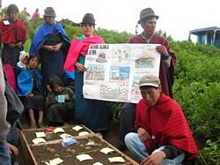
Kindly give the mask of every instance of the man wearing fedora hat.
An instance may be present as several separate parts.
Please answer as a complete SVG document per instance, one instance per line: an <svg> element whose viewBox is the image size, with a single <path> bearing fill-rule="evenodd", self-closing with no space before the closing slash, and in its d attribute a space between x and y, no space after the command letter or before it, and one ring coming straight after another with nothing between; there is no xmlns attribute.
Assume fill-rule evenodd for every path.
<svg viewBox="0 0 220 165"><path fill-rule="evenodd" d="M140 11L140 17L138 21L138 25L139 23L143 29L143 31L139 34L130 38L128 42L129 43L153 44L160 44L160 46L157 46L156 49L161 55L160 65L159 72L159 77L161 82L163 93L172 98L172 87L174 80L174 71L176 64L176 57L175 53L171 49L167 40L162 36L161 36L155 32L156 25L157 21L159 18L159 16L155 15L154 10L150 8L146 8ZM122 108L120 118L120 131L119 135L118 148L122 150L125 149L124 140L124 138L125 134L131 131L133 127L133 125L135 114L135 110L136 104L129 103L125 103Z"/></svg>
<svg viewBox="0 0 220 165"><path fill-rule="evenodd" d="M161 55L160 69L159 74L160 79L162 83L163 91L163 93L172 98L172 88L173 82L174 70L176 66L176 57L175 53L171 49L167 40L162 36L161 36L155 32L156 25L157 21L159 18L159 16L155 15L154 11L150 8L146 8L140 11L140 17L138 21L138 25L139 23L143 29L143 32L129 39L128 43L156 44L160 44L160 46L157 46L156 49Z"/></svg>

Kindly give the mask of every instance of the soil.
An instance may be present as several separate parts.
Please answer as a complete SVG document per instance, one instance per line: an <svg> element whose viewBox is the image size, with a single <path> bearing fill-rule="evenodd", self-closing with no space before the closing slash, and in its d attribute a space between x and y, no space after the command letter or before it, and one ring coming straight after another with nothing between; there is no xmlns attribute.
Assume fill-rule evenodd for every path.
<svg viewBox="0 0 220 165"><path fill-rule="evenodd" d="M28 129L28 124L22 124L23 130L22 134L24 135L27 142L33 154L34 159L36 160L37 164L42 165L46 163L44 162L59 157L64 161L63 165L68 165L72 164L77 165L84 165L92 164L96 162L101 162L102 164L121 165L125 165L134 164L136 160L131 153L127 149L123 153L116 149L115 147L117 143L118 136L118 132L119 132L118 128L119 122L112 122L110 130L104 135L103 139L98 136L85 127L81 131L86 131L90 133L90 136L85 136L79 137L78 134L79 133L72 129L73 125L67 126L62 127L66 133L71 135L75 137L76 136L77 143L73 145L66 147L62 147L61 140L55 140L60 138L61 133L53 134L52 138L48 144L33 144L32 140L36 137L35 132L40 131L46 131L46 128L42 128L33 130ZM88 154L94 159L81 162L77 159L76 160L76 155L82 154L84 153ZM20 154L18 158L18 162L22 165L26 165L25 158L25 152L21 152L21 150L25 150L20 146ZM108 158L112 158L113 157L122 157L126 161L122 163L118 162L114 163L110 163ZM116 151L105 154L101 153L100 150L106 147L111 148ZM96 144L93 146L86 146L87 143L92 141Z"/></svg>
<svg viewBox="0 0 220 165"><path fill-rule="evenodd" d="M125 161L125 163L114 163L118 165L128 163L125 165L132 164L130 160L133 160L137 162L137 159L127 150L123 151L123 153L119 151L120 152L112 152L106 155L102 154L104 153L99 152L100 149L104 147L108 147L108 145L109 144L113 146L117 151L116 146L119 133L119 122L112 122L111 125L110 130L105 134L103 138L105 141L103 141L99 139L97 139L97 136L91 136L88 138L81 139L77 145L73 146L70 147L70 149L63 147L59 147L61 146L61 142L60 142L56 144L45 145L41 145L41 147L37 147L33 144L32 139L37 136L32 132L31 134L29 131L24 131L29 129L29 125L26 123L22 122L23 131L25 134L28 145L30 145L31 150L33 150L35 159L39 162L38 165L45 164L41 162L43 162L51 158L60 157L61 157L63 154L67 162L73 162L75 163L67 163L67 165L72 164L76 165L80 164L93 164L94 160L105 161L107 162L103 163L104 164L110 164L108 160L108 158L116 156L122 156ZM80 162L75 158L77 153L88 153L95 159L91 161ZM18 144L19 153L18 159L19 165L26 165L25 158L26 160L26 154L23 149L21 145L21 143ZM194 135L195 140L200 151L203 147L204 147L206 139L205 140L204 135L199 134L195 134L197 135ZM95 141L96 144L99 144L95 148L93 145L93 147L85 149L85 144L90 140ZM79 134L71 130L72 126L64 128L65 132L69 132L72 136L76 136ZM59 133L55 135L53 135L53 140L58 139L60 134ZM91 131L86 128L84 128L80 131ZM60 152L57 155L56 151ZM71 157L75 157L74 158L72 161ZM44 131L47 129L43 127ZM105 142L109 143L107 144ZM41 130L40 128L39 131Z"/></svg>

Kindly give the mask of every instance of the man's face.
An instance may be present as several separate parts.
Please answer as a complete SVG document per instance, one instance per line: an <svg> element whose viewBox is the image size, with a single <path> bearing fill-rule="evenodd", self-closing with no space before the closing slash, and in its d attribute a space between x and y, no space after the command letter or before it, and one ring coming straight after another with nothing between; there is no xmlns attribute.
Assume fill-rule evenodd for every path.
<svg viewBox="0 0 220 165"><path fill-rule="evenodd" d="M155 32L157 20L154 16L153 18L149 20L144 23L143 21L141 24L141 25L144 31L144 33L151 35Z"/></svg>
<svg viewBox="0 0 220 165"><path fill-rule="evenodd" d="M161 94L161 86L160 84L158 88L152 87L142 87L140 88L140 92L142 96L142 97L145 101L147 105L152 106L154 106L158 100Z"/></svg>

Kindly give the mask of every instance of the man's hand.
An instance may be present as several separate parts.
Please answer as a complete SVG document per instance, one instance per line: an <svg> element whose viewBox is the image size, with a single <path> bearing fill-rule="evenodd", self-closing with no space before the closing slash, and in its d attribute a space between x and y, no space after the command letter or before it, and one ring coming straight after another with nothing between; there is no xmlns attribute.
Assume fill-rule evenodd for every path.
<svg viewBox="0 0 220 165"><path fill-rule="evenodd" d="M160 151L158 152L148 156L147 158L142 161L140 165L160 165L161 163L166 157L165 153L162 151Z"/></svg>
<svg viewBox="0 0 220 165"><path fill-rule="evenodd" d="M157 46L156 49L163 57L167 57L169 55L167 50L165 46L159 45L161 46Z"/></svg>
<svg viewBox="0 0 220 165"><path fill-rule="evenodd" d="M151 139L151 137L146 130L140 127L137 131L138 137L139 135L140 140L144 142Z"/></svg>

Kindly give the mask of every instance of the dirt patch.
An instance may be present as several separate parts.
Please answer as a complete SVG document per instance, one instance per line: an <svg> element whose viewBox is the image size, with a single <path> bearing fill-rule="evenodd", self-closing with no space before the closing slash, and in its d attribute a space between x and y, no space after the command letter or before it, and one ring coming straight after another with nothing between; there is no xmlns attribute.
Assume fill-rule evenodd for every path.
<svg viewBox="0 0 220 165"><path fill-rule="evenodd" d="M45 143L37 144L33 144L32 140L36 137L36 132L46 131L46 128L42 129L30 130L23 130L22 135L23 140L25 140L27 144L31 151L32 159L40 165L44 165L46 161L47 162L56 158L59 158L63 160L63 165L67 165L71 164L78 165L78 164L83 165L93 164L99 162L103 164L120 165L126 165L137 163L127 155L123 153L116 149L113 145L101 138L85 127L79 131L82 132L87 131L90 135L82 136L78 136L79 132L71 128L74 126L66 126L62 127L66 133L74 137L77 142L74 144L64 147L62 145L62 140L60 137L61 133L54 133L51 140ZM77 156L83 154L88 154L93 159L80 162L77 158ZM117 139L116 135L109 131L104 138L112 136L111 143L116 143ZM116 162L110 163L110 159L115 157L119 157L125 161L123 162ZM104 148L109 148L115 150L106 154L99 151Z"/></svg>
<svg viewBox="0 0 220 165"><path fill-rule="evenodd" d="M74 137L75 137L76 135L77 137L80 132L86 132L90 133L93 131L91 131L85 127L81 127L83 128L79 131L75 131L75 130L71 128L74 126L66 126L68 127L63 127L61 128L65 131L63 132L61 132L53 133L50 139L49 140L51 141L59 139L61 139L61 137L60 137L64 132ZM41 128L39 129L27 129L23 130L23 134L25 135L25 138L28 144L33 144L32 140L36 138L36 133L43 132L46 134L46 129L48 128ZM55 127L50 127L53 129L55 129Z"/></svg>

